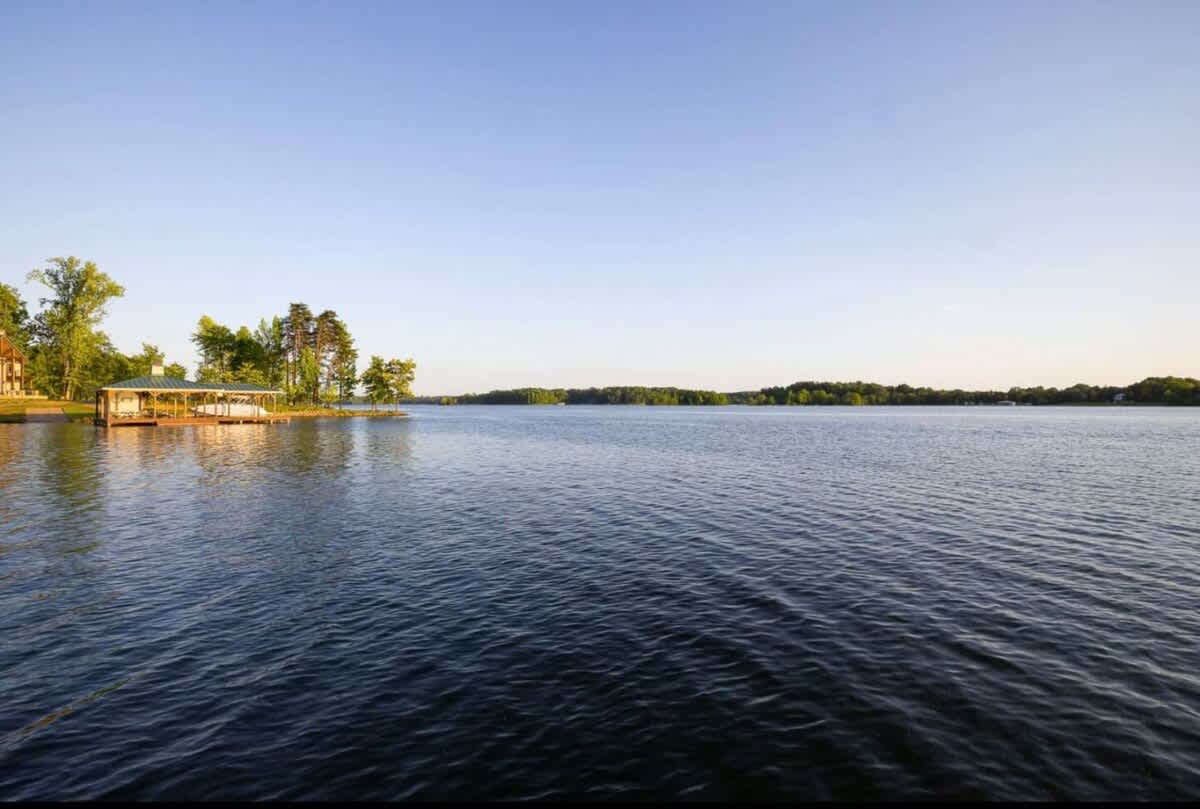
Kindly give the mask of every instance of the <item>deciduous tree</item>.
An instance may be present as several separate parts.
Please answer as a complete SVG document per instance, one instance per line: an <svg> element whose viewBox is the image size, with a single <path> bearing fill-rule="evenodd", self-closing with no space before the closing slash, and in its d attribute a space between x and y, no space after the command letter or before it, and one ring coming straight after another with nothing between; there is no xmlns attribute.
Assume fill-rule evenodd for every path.
<svg viewBox="0 0 1200 809"><path fill-rule="evenodd" d="M389 397L398 411L400 400L412 395L411 384L414 380L416 364L414 360L410 358L405 360L393 359L388 361L385 366L385 371L387 379Z"/></svg>
<svg viewBox="0 0 1200 809"><path fill-rule="evenodd" d="M91 261L84 262L74 256L49 258L46 267L30 271L28 278L42 284L51 290L52 296L39 300L44 309L35 318L36 335L64 399L71 399L76 392L80 370L98 349L100 343L96 329L106 313L105 307L110 300L124 295L124 288L103 272Z"/></svg>
<svg viewBox="0 0 1200 809"><path fill-rule="evenodd" d="M362 374L361 381L372 406L372 410L376 409L378 404L388 400L392 392L391 382L385 362L381 356L373 355L370 359L368 366Z"/></svg>

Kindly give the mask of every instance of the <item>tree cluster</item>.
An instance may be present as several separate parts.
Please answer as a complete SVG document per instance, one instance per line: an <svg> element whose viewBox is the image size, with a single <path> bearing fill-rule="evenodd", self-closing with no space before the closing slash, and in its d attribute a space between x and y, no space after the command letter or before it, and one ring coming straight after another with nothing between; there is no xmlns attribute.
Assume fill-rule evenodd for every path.
<svg viewBox="0 0 1200 809"><path fill-rule="evenodd" d="M285 316L261 320L254 332L244 325L235 331L206 315L201 317L192 339L201 358L196 379L207 382L246 382L283 390L290 403L326 404L351 398L357 383L357 351L348 328L333 310L325 310L315 316L305 303L292 303Z"/></svg>
<svg viewBox="0 0 1200 809"><path fill-rule="evenodd" d="M381 356L373 355L362 375L361 381L373 410L381 403L392 403L397 409L400 401L412 398L411 384L415 378L416 363L411 359L393 359L385 361Z"/></svg>
<svg viewBox="0 0 1200 809"><path fill-rule="evenodd" d="M152 365L164 365L166 375L186 379L186 369L177 363L166 365L164 355L155 345L144 343L140 353L126 355L118 350L99 327L110 301L123 295L125 289L91 262L72 257L47 259L46 266L29 272L28 278L44 285L50 293L40 300L41 309L33 316L15 287L0 283L0 329L28 356L26 379L34 389L64 399L90 399L99 386L123 379L150 374ZM334 311L325 310L316 315L303 303L292 303L284 316L261 320L254 330L244 325L235 330L204 314L191 338L200 356L196 381L250 383L283 390L292 404L324 404L351 399L358 384L357 353L350 331ZM412 360L381 362L387 390L375 385L376 401L395 401L410 395L416 367Z"/></svg>

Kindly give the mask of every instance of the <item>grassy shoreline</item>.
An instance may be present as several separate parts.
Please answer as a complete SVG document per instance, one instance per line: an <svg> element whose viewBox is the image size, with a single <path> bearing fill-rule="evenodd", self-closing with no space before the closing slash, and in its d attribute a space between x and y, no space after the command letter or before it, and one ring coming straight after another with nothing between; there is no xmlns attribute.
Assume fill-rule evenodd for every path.
<svg viewBox="0 0 1200 809"><path fill-rule="evenodd" d="M47 399L39 399L9 398L0 400L0 424L7 423L24 423L26 419L26 410L30 408L60 408L70 422L90 422L94 417L94 404L89 402L78 402Z"/></svg>
<svg viewBox="0 0 1200 809"><path fill-rule="evenodd" d="M299 418L310 418L331 417L335 418L354 417L407 417L408 413L404 411L381 410L377 411L357 411L329 409L308 409L294 410L283 408L269 411L275 414Z"/></svg>
<svg viewBox="0 0 1200 809"><path fill-rule="evenodd" d="M71 423L90 423L93 419L96 411L92 402L80 402L46 399L11 399L0 399L0 424L11 423L25 423L27 408L59 408ZM328 409L307 407L303 408L280 407L271 413L297 418L346 417L406 417L410 414L403 411L387 410L369 411Z"/></svg>

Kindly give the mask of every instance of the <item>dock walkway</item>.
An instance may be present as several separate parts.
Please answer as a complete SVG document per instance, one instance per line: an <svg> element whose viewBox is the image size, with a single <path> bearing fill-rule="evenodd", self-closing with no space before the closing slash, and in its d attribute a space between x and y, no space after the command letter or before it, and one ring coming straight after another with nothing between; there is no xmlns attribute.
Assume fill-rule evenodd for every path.
<svg viewBox="0 0 1200 809"><path fill-rule="evenodd" d="M203 416L148 418L128 418L112 419L106 423L104 419L96 419L96 424L109 427L140 426L154 426L159 427L201 425L260 424L290 423L290 417L277 415L263 416L234 416Z"/></svg>

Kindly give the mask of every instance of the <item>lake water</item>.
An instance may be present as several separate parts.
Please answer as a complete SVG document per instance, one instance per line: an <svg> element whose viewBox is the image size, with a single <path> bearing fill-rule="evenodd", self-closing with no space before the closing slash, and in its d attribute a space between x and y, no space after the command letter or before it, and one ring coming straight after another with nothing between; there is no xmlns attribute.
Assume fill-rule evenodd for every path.
<svg viewBox="0 0 1200 809"><path fill-rule="evenodd" d="M824 797L1200 798L1200 410L1141 408L669 408L413 407L409 420L298 420L289 425L102 430L80 425L0 425L0 798Z"/></svg>

